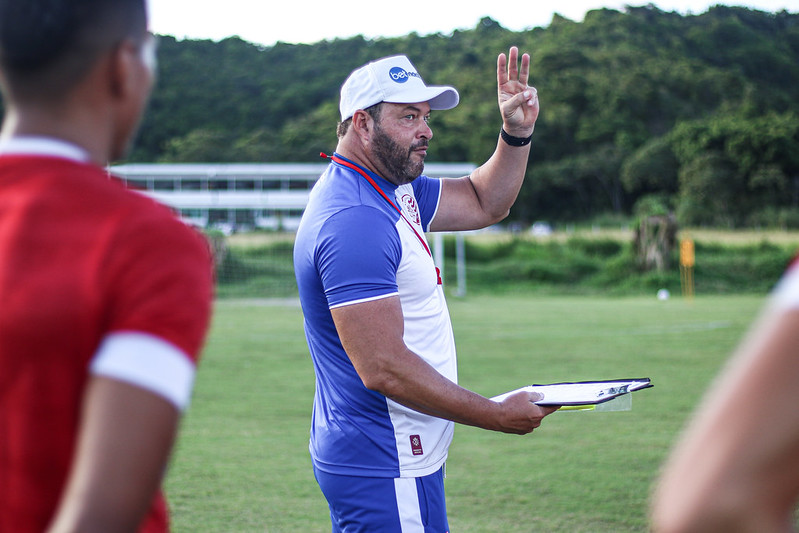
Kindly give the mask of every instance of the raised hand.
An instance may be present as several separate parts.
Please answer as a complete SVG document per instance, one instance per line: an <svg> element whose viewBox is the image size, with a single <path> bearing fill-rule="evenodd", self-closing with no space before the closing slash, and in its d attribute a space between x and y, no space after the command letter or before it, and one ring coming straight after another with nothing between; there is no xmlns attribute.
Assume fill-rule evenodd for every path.
<svg viewBox="0 0 799 533"><path fill-rule="evenodd" d="M532 134L539 112L539 102L536 88L528 85L530 58L529 54L525 53L521 55L521 65L519 66L518 48L514 46L510 49L507 57L503 52L498 56L497 65L498 100L505 130L508 134L519 137L527 137Z"/></svg>

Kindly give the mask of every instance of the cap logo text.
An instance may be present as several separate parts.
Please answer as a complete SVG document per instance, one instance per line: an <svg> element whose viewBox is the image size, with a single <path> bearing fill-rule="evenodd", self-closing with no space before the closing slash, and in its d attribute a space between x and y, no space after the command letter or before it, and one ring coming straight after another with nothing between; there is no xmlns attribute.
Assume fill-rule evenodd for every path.
<svg viewBox="0 0 799 533"><path fill-rule="evenodd" d="M394 82L401 83L405 83L411 77L422 79L416 72L408 71L400 67L393 67L389 72L389 76Z"/></svg>

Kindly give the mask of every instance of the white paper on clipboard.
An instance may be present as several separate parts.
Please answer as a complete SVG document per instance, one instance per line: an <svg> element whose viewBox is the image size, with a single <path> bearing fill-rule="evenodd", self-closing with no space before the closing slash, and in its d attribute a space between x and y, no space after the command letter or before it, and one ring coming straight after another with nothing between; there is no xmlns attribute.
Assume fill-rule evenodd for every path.
<svg viewBox="0 0 799 533"><path fill-rule="evenodd" d="M538 405L563 406L593 405L602 403L637 390L653 387L649 378L635 378L604 381L591 381L545 384L541 385L530 385L490 398L494 401L500 402L511 395L523 391L536 392L542 394L543 398L535 402Z"/></svg>

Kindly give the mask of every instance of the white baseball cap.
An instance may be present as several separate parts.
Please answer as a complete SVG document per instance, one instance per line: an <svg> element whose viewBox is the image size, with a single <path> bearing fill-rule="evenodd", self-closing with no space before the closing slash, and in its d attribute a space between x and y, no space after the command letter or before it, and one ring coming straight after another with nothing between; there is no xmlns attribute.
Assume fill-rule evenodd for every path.
<svg viewBox="0 0 799 533"><path fill-rule="evenodd" d="M459 103L459 94L455 88L447 86L426 86L420 75L407 57L403 55L397 55L376 60L353 71L341 87L340 109L342 122L351 117L357 110L365 109L381 102L396 103L409 103L428 102L432 110L444 110L454 108Z"/></svg>

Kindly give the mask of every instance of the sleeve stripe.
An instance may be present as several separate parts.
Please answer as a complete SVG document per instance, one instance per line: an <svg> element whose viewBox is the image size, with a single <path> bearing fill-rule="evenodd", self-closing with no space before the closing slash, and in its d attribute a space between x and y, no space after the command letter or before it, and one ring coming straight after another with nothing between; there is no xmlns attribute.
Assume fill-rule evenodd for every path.
<svg viewBox="0 0 799 533"><path fill-rule="evenodd" d="M106 336L94 356L90 365L91 373L121 380L148 390L163 397L172 403L181 411L187 408L190 400L196 369L194 364L184 352L172 344L154 335L136 332L117 332Z"/></svg>
<svg viewBox="0 0 799 533"><path fill-rule="evenodd" d="M785 311L799 308L799 265L793 265L786 273L777 285L772 296L772 305L779 310Z"/></svg>
<svg viewBox="0 0 799 533"><path fill-rule="evenodd" d="M383 299L394 296L398 296L400 292L393 292L381 295L342 302L328 306L330 310L335 309L341 307Z"/></svg>

